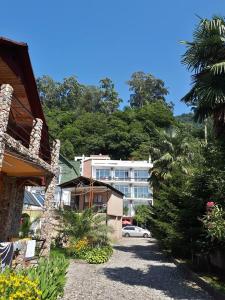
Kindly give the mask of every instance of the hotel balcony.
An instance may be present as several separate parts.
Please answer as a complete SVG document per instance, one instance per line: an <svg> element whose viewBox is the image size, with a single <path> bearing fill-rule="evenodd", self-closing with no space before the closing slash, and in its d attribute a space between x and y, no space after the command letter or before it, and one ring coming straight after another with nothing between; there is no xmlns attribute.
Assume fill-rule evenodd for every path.
<svg viewBox="0 0 225 300"><path fill-rule="evenodd" d="M125 177L121 177L105 176L99 176L101 177L97 177L96 179L102 181L119 182L130 182L128 183L135 182L144 183L148 182L149 178L139 178Z"/></svg>

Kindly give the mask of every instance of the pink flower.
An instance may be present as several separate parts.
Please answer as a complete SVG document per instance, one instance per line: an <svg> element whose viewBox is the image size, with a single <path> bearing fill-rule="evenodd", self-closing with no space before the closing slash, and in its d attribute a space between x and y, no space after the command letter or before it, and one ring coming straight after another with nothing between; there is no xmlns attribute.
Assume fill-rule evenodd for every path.
<svg viewBox="0 0 225 300"><path fill-rule="evenodd" d="M215 206L215 202L207 202L207 206L206 204L207 208L211 208Z"/></svg>

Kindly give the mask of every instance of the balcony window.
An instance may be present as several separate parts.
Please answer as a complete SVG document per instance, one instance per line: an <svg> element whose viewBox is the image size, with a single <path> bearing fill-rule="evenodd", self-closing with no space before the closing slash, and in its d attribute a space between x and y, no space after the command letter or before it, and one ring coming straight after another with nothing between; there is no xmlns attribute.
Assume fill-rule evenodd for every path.
<svg viewBox="0 0 225 300"><path fill-rule="evenodd" d="M104 180L108 180L111 179L110 173L110 169L96 169L96 179Z"/></svg>
<svg viewBox="0 0 225 300"><path fill-rule="evenodd" d="M103 202L103 196L98 194L96 195L94 195L94 204L102 204Z"/></svg>
<svg viewBox="0 0 225 300"><path fill-rule="evenodd" d="M134 197L137 198L150 198L151 196L151 194L148 186L135 186L134 189Z"/></svg>
<svg viewBox="0 0 225 300"><path fill-rule="evenodd" d="M149 174L147 170L134 170L134 180L137 181L147 181L149 177Z"/></svg>
<svg viewBox="0 0 225 300"><path fill-rule="evenodd" d="M126 196L124 197L131 197L130 187L127 185L115 185L115 188L121 192Z"/></svg>
<svg viewBox="0 0 225 300"><path fill-rule="evenodd" d="M96 212L106 213L107 207L106 203L104 203L103 199L103 195L102 195L96 194L98 195L94 195L93 207L93 211Z"/></svg>
<svg viewBox="0 0 225 300"><path fill-rule="evenodd" d="M117 180L126 181L124 180L129 180L129 171L127 170L115 170L115 179Z"/></svg>

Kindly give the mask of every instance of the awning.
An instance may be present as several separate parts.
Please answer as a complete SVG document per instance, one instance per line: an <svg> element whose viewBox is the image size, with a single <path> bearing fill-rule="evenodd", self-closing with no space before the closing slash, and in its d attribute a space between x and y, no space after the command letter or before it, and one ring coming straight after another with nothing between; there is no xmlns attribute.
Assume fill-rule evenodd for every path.
<svg viewBox="0 0 225 300"><path fill-rule="evenodd" d="M127 220L123 220L122 223L122 225L131 225L132 224L131 221Z"/></svg>

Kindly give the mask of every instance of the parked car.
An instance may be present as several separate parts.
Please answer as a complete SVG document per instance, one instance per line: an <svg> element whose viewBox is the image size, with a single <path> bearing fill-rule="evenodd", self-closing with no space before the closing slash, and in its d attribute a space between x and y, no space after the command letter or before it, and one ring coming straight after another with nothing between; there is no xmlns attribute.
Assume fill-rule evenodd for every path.
<svg viewBox="0 0 225 300"><path fill-rule="evenodd" d="M134 226L126 226L122 228L122 236L127 237L142 237L146 238L151 237L151 234L149 230L141 228L142 227Z"/></svg>

